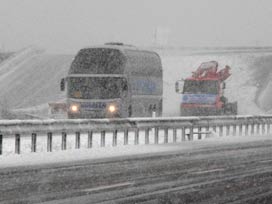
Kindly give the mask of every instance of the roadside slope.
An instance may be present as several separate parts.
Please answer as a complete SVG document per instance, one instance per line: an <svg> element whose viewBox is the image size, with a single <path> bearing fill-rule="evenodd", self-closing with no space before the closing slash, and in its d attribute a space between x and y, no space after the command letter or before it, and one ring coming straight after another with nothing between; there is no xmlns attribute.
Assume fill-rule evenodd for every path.
<svg viewBox="0 0 272 204"><path fill-rule="evenodd" d="M42 53L34 56L17 65L11 70L6 71L3 75L0 76L0 85L1 89L0 94L1 101L6 104L12 109L29 107L36 106L52 101L62 100L63 94L60 92L59 87L60 79L66 75L72 59L72 56L66 55L50 55Z"/></svg>

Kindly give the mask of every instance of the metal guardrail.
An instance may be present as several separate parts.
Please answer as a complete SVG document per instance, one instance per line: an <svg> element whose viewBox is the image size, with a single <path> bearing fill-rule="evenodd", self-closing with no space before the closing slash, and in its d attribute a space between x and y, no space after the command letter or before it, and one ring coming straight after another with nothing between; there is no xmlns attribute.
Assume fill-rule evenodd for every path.
<svg viewBox="0 0 272 204"><path fill-rule="evenodd" d="M272 116L268 115L260 116L219 116L199 117L145 118L113 119L88 119L66 120L11 120L0 121L0 155L5 154L7 142L4 141L14 141L13 149L13 153L21 154L21 140L27 137L30 138L28 146L31 152L37 152L37 141L39 137L43 135L47 138L46 147L46 151L51 152L53 149L53 138L57 135L61 137L60 149L63 150L67 149L67 137L72 135L75 139L75 148L78 149L81 147L81 137L83 134L87 135L87 148L92 148L93 140L93 133L100 133L100 147L104 147L107 139L106 133L111 133L112 146L116 146L119 131L123 133L123 145L127 145L129 138L129 132L134 132L133 143L135 145L139 144L140 131L143 133L144 140L144 144L151 144L150 139L152 131L153 143L159 145L159 132L163 132L162 136L163 138L163 143L169 143L169 131L171 130L172 143L181 142L187 140L201 139L205 136L212 132L216 132L219 136L240 135L260 135L269 134L272 121ZM180 140L177 140L177 132L179 132Z"/></svg>

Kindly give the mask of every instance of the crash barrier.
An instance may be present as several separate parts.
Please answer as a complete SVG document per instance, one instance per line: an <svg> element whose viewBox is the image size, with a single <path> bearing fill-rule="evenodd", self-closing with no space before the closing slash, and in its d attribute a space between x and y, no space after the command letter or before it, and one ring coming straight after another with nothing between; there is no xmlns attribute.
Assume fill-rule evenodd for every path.
<svg viewBox="0 0 272 204"><path fill-rule="evenodd" d="M0 121L0 154L18 154L26 152L40 152L45 151L50 152L60 150L111 146L124 145L153 144L174 143L186 141L203 139L213 134L220 136L251 135L255 136L260 135L270 134L270 128L272 121L272 116L266 115L263 116L220 116L198 117L152 118L107 119L86 119L64 120L11 120ZM93 138L96 134L96 140Z"/></svg>

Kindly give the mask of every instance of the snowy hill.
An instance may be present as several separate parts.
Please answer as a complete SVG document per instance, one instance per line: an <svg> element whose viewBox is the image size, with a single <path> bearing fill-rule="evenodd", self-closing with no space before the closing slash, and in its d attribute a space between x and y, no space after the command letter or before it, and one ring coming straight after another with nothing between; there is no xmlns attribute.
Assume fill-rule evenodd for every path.
<svg viewBox="0 0 272 204"><path fill-rule="evenodd" d="M47 102L54 101L63 100L64 96L60 91L59 88L60 79L66 75L73 57L68 55L52 55L46 54L39 50L31 49L23 50L23 51L3 62L0 66L0 101L2 106L7 106L8 109L19 109L33 107L39 107L43 106L47 109Z"/></svg>
<svg viewBox="0 0 272 204"><path fill-rule="evenodd" d="M1 63L5 60L9 58L13 53L1 52L0 53L0 63Z"/></svg>
<svg viewBox="0 0 272 204"><path fill-rule="evenodd" d="M220 50L196 52L188 51L186 52L178 50L174 52L166 50L159 51L161 56L164 70L164 95L163 110L165 116L177 116L179 112L180 95L175 93L174 86L176 80L187 77L199 66L201 62L215 60L219 62L219 66L223 68L227 63L232 69L232 75L226 82L227 88L224 93L229 99L229 101L238 101L239 114L260 114L272 109L272 83L270 83L270 68L272 65L272 52L269 50L254 50L250 52L241 50L233 52L228 50L225 52ZM0 103L12 110L42 110L47 111L47 107L48 102L62 101L65 97L64 93L60 92L59 87L60 79L66 76L74 55L52 55L44 53L43 51L32 48L28 48L28 50L23 50L7 60L0 64Z"/></svg>

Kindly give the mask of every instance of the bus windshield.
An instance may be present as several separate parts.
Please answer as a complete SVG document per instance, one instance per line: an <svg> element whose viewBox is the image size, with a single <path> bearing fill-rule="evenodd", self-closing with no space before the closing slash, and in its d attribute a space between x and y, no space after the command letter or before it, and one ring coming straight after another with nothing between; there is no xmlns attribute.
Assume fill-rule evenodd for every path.
<svg viewBox="0 0 272 204"><path fill-rule="evenodd" d="M79 51L71 65L70 74L79 74L77 73L86 74L121 74L123 71L124 57L119 50L107 48L87 48Z"/></svg>
<svg viewBox="0 0 272 204"><path fill-rule="evenodd" d="M124 89L124 78L118 77L69 77L68 80L68 97L82 99L107 99L120 98L121 94Z"/></svg>
<svg viewBox="0 0 272 204"><path fill-rule="evenodd" d="M217 94L218 92L218 82L213 80L214 81L205 81L189 80L185 80L183 92L185 94Z"/></svg>

